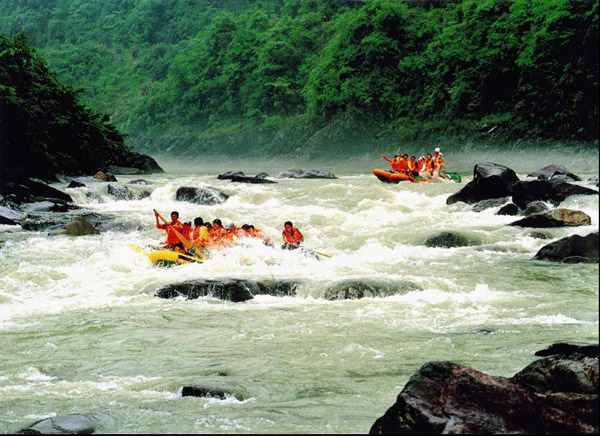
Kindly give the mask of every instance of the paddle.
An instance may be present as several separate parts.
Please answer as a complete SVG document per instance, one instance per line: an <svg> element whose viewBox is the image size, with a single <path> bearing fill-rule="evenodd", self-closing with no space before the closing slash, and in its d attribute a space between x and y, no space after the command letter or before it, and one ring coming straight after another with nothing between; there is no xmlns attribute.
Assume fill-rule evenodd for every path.
<svg viewBox="0 0 600 436"><path fill-rule="evenodd" d="M185 247L186 251L191 249L194 245L189 241L179 232L155 209L153 209L154 213L173 231L183 245Z"/></svg>
<svg viewBox="0 0 600 436"><path fill-rule="evenodd" d="M316 254L329 258L333 257L332 256L327 254L316 251L315 252Z"/></svg>

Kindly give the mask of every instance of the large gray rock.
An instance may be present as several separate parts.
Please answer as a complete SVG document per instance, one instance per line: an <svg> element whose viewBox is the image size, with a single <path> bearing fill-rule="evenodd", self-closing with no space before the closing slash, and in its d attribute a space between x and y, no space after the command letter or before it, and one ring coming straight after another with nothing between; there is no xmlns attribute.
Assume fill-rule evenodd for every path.
<svg viewBox="0 0 600 436"><path fill-rule="evenodd" d="M242 176L235 175L231 179L232 182L240 183L261 184L270 184L277 183L276 181L270 180L263 177L258 177L258 175L254 177Z"/></svg>
<svg viewBox="0 0 600 436"><path fill-rule="evenodd" d="M512 187L519 179L515 172L510 168L494 163L482 163L474 166L474 177L472 181L468 183L458 192L448 197L446 204L452 204L459 202L464 202L468 204L473 204L487 199L500 198L510 196Z"/></svg>
<svg viewBox="0 0 600 436"><path fill-rule="evenodd" d="M545 202L541 201L535 201L528 203L524 209L523 208L522 214L525 216L542 213L546 212L550 210L550 208Z"/></svg>
<svg viewBox="0 0 600 436"><path fill-rule="evenodd" d="M473 211L480 212L487 209L495 207L501 206L508 202L510 198L508 197L502 197L500 198L491 199L483 200L478 202L473 205Z"/></svg>
<svg viewBox="0 0 600 436"><path fill-rule="evenodd" d="M148 191L143 191L137 192L124 186L122 187L116 186L109 184L107 188L107 192L110 197L118 201L123 200L127 201L138 200L149 197L152 194Z"/></svg>
<svg viewBox="0 0 600 436"><path fill-rule="evenodd" d="M594 232L583 237L578 235L573 235L553 242L541 248L536 254L534 258L537 260L545 260L570 263L599 263L598 253L599 247L599 232Z"/></svg>
<svg viewBox="0 0 600 436"><path fill-rule="evenodd" d="M81 414L69 414L67 415L60 415L42 420L22 429L17 432L19 434L93 434L100 424L100 420L95 415Z"/></svg>
<svg viewBox="0 0 600 436"><path fill-rule="evenodd" d="M295 295L296 291L299 286L299 282L289 281L255 281L235 279L200 279L196 280L190 280L179 283L168 285L157 290L156 295L162 298L174 298L182 296L188 299L195 299L206 296L235 302L239 302L252 299L254 295L266 294L277 296L284 296Z"/></svg>
<svg viewBox="0 0 600 436"><path fill-rule="evenodd" d="M510 224L508 225L513 226L539 228L561 227L568 226L572 227L577 226L582 226L591 225L591 217L583 212L566 209L555 209L544 213L534 214Z"/></svg>
<svg viewBox="0 0 600 436"><path fill-rule="evenodd" d="M375 422L370 431L371 434L472 434L502 434L515 433L519 434L572 433L577 434L598 432L598 359L575 353L570 355L551 356L533 363L512 378L492 376L452 362L429 362L422 366L410 379L391 408Z"/></svg>
<svg viewBox="0 0 600 436"><path fill-rule="evenodd" d="M338 179L333 173L326 171L316 170L312 170L304 171L296 168L292 168L287 171L285 171L278 173L273 176L275 178L282 178L305 179L313 179L317 178L330 179Z"/></svg>
<svg viewBox="0 0 600 436"><path fill-rule="evenodd" d="M217 177L217 179L224 180L230 180L235 176L245 176L245 173L242 171L227 171L220 173Z"/></svg>
<svg viewBox="0 0 600 436"><path fill-rule="evenodd" d="M447 248L469 246L478 245L480 241L476 241L460 233L452 231L443 231L427 238L424 243L425 246L430 247L440 247Z"/></svg>
<svg viewBox="0 0 600 436"><path fill-rule="evenodd" d="M176 191L176 200L194 203L204 205L214 205L224 203L229 197L229 195L214 188L181 187Z"/></svg>
<svg viewBox="0 0 600 436"><path fill-rule="evenodd" d="M548 180L556 176L565 176L574 181L579 181L582 179L569 171L565 166L559 165L550 164L540 168L531 172L526 176L531 177L535 177L541 180Z"/></svg>
<svg viewBox="0 0 600 436"><path fill-rule="evenodd" d="M16 204L28 203L40 201L49 201L58 200L64 202L72 202L73 200L71 196L36 179L21 178L17 180L10 180L5 183L0 193L6 200Z"/></svg>
<svg viewBox="0 0 600 436"><path fill-rule="evenodd" d="M87 221L83 217L75 216L70 223L65 226L64 229L55 231L49 233L49 236L64 235L75 236L92 235L99 234L99 231L95 228Z"/></svg>
<svg viewBox="0 0 600 436"><path fill-rule="evenodd" d="M11 225L18 225L16 221L22 220L23 215L9 208L0 205L0 224Z"/></svg>
<svg viewBox="0 0 600 436"><path fill-rule="evenodd" d="M509 203L500 208L496 213L496 215L506 215L513 216L518 214L520 209L519 210L518 206L513 203Z"/></svg>
<svg viewBox="0 0 600 436"><path fill-rule="evenodd" d="M574 195L598 195L598 191L588 188L568 183L554 183L547 181L536 180L534 181L520 181L513 184L511 193L514 203L521 208L525 208L528 203L538 200L549 202L557 206L568 197Z"/></svg>
<svg viewBox="0 0 600 436"><path fill-rule="evenodd" d="M359 279L344 279L333 282L327 285L322 296L328 300L357 299L369 297L385 297L393 295L404 294L411 291L422 290L420 286L408 281L388 281L371 278L363 278Z"/></svg>

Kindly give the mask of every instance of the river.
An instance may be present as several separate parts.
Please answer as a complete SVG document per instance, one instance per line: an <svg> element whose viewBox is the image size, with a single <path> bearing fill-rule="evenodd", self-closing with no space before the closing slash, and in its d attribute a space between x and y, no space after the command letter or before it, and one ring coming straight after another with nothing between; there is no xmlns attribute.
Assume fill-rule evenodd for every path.
<svg viewBox="0 0 600 436"><path fill-rule="evenodd" d="M598 264L561 264L531 260L540 247L558 238L598 231L598 196L570 197L560 207L582 210L592 217L591 227L542 229L551 239L538 239L531 229L506 226L517 218L496 215L497 207L478 212L464 202L446 206L446 198L471 180L474 163L490 161L512 167L523 180L528 172L549 163L562 164L583 178L581 185L590 187L589 177L598 175L598 151L464 151L446 154L447 167L462 174L464 183L386 185L371 175L371 168L389 165L375 155L328 162L300 163L284 159L260 162L224 160L178 162L158 159L167 173L147 176L151 197L137 201L111 201L105 183L86 180L86 188L66 189L66 183L52 184L70 194L81 208L72 214L94 212L126 224L126 228L75 238L0 226L0 433L11 433L41 418L68 413L100 414L104 433L365 433L392 404L412 374L427 361L450 360L493 375L510 377L535 359L534 352L558 341L598 341ZM290 220L303 231L307 246L331 256L320 260L255 244L214 251L209 262L166 268L156 267L130 246L155 244L165 236L154 227L153 207L165 214L178 209L183 220L198 217L259 226L279 244L284 220ZM160 286L189 279L230 277L252 279L295 279L303 283L294 297L258 296L238 304L211 298L165 300L152 295ZM386 297L331 301L323 299L323 289L333 281L349 278L411 281L423 289ZM338 180L279 180L278 184L250 185L215 179L222 170L243 170L248 176L264 170L270 174L295 166L333 171ZM207 207L174 201L179 186L214 186L232 195L224 204ZM246 392L246 400L181 397L181 386L203 383ZM444 230L460 231L476 242L472 247L427 248L424 239ZM120 185L140 176L118 176Z"/></svg>

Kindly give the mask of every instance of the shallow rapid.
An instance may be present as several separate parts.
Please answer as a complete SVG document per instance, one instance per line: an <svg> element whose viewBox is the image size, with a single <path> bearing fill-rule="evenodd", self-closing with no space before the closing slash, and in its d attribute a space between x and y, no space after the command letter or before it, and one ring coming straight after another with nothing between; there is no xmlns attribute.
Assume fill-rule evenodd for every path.
<svg viewBox="0 0 600 436"><path fill-rule="evenodd" d="M598 341L598 264L567 264L533 261L534 254L550 241L574 234L585 235L598 230L598 196L570 197L559 206L583 211L592 217L592 226L542 229L549 239L540 239L532 229L506 226L516 217L496 215L499 206L478 212L464 202L446 206L446 198L471 180L473 163L491 161L513 168L522 180L529 171L548 163L564 164L584 180L577 183L591 188L588 177L598 176L597 151L593 159L581 154L557 155L511 152L446 153L447 166L463 175L463 183L385 185L370 174L370 170L387 164L365 156L352 164L312 163L301 167L334 171L338 179L278 180L278 184L245 184L215 179L220 170L244 170L248 176L264 170L271 174L295 165L281 162L201 162L184 164L158 160L167 173L141 177L151 184L131 189L152 191L150 197L135 201L113 201L107 194L107 183L85 179L86 187L66 189L67 182L53 185L69 193L80 208L71 214L95 213L111 219L115 228L97 235L73 238L0 226L0 410L0 433L11 433L37 420L58 414L85 413L101 415L105 433L364 433L391 406L409 377L427 361L451 360L494 375L511 376L535 359L534 352L558 341ZM276 240L276 249L253 243L215 251L208 262L161 269L130 247L156 244L165 234L154 227L153 207L165 214L177 209L185 220L200 216L207 220L254 224ZM259 280L297 280L302 283L295 297L258 296L241 304L211 298L164 300L153 295L160 286L194 278L235 278ZM328 285L340 279L409 280L420 288L385 297L330 301L323 296ZM231 195L221 205L205 206L174 201L179 186L213 186ZM304 232L306 246L332 257L315 258L279 249L283 221L290 220ZM203 383L248 393L245 400L181 397L182 386ZM453 248L425 247L425 239L443 231L458 231L471 239L473 245ZM141 176L118 176L119 186Z"/></svg>

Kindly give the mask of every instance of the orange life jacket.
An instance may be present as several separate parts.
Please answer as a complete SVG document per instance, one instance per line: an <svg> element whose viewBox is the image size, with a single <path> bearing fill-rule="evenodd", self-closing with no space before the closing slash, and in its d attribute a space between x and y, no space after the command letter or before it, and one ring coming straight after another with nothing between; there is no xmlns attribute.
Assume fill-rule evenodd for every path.
<svg viewBox="0 0 600 436"><path fill-rule="evenodd" d="M157 224L157 229L162 229L167 231L167 239L166 243L169 245L179 244L181 242L177 235L172 231L173 228L179 232L183 234L183 224L179 221L174 221L173 223L172 221L168 227L167 224Z"/></svg>
<svg viewBox="0 0 600 436"><path fill-rule="evenodd" d="M284 230L282 233L282 236L285 243L296 245L303 241L304 239L302 234L296 227L292 227L291 231Z"/></svg>
<svg viewBox="0 0 600 436"><path fill-rule="evenodd" d="M403 172L407 172L408 170L408 160L404 159L399 159L396 171Z"/></svg>

